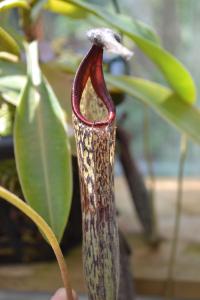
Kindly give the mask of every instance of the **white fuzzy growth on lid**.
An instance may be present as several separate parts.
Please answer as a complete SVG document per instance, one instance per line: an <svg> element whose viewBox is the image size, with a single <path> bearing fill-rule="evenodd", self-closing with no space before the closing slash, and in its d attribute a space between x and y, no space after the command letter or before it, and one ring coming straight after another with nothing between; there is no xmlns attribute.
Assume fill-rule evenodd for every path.
<svg viewBox="0 0 200 300"><path fill-rule="evenodd" d="M87 36L90 41L94 44L104 47L107 51L120 55L126 59L128 60L132 57L133 53L133 52L129 50L121 44L121 39L120 35L112 31L111 29L107 28L98 28L96 29L92 29L87 32Z"/></svg>

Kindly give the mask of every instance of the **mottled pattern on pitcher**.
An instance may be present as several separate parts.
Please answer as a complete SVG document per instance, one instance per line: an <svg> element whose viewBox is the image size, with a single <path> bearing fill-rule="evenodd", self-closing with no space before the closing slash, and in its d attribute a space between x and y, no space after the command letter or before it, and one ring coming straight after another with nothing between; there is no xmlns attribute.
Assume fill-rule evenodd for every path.
<svg viewBox="0 0 200 300"><path fill-rule="evenodd" d="M117 300L119 277L119 251L118 230L115 217L116 213L115 207L114 196L113 168L114 160L115 138L115 123L100 127L92 127L82 123L73 113L73 119L77 148L82 197L83 247L83 259L86 282L88 287L89 295L90 299L95 300Z"/></svg>

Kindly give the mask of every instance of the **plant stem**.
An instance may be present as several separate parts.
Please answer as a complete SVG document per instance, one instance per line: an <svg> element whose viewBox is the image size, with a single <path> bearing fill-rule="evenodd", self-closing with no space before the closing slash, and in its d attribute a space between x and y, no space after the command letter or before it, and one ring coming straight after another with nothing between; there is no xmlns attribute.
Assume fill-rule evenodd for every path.
<svg viewBox="0 0 200 300"><path fill-rule="evenodd" d="M148 176L150 180L149 189L149 196L151 209L152 215L152 234L151 238L152 242L156 240L157 238L157 223L155 211L155 177L154 173L152 160L150 150L150 138L149 140L150 134L150 127L149 112L148 108L145 104L144 107L144 116L143 123L144 141L143 139L144 147L144 154L147 164L147 170Z"/></svg>
<svg viewBox="0 0 200 300"><path fill-rule="evenodd" d="M61 273L62 280L66 290L67 299L69 300L73 300L72 291L68 273L67 267L61 250L58 242L53 232L49 226L43 219L40 215L18 197L12 193L0 186L0 197L2 198L16 207L32 220L38 227L40 229L47 239L53 250L57 259Z"/></svg>
<svg viewBox="0 0 200 300"><path fill-rule="evenodd" d="M178 185L177 190L176 209L175 214L175 220L172 245L170 256L168 272L166 287L166 295L165 299L168 300L172 298L173 296L173 292L172 288L173 278L174 269L176 262L177 247L179 234L180 226L180 222L182 206L183 187L184 169L187 153L187 139L185 135L182 135L181 137L180 152L179 167L177 181Z"/></svg>
<svg viewBox="0 0 200 300"><path fill-rule="evenodd" d="M38 18L35 18L33 21L33 17L31 14L35 5L37 4L37 0L35 2L35 0L31 2L29 2L29 9L22 9L20 10L21 16L21 26L25 36L27 42L29 42L29 43L37 39L37 28Z"/></svg>
<svg viewBox="0 0 200 300"><path fill-rule="evenodd" d="M118 0L111 0L112 3L115 11L118 15L119 13L120 15L121 11ZM121 30L120 35L121 33L121 40L123 40L123 33Z"/></svg>
<svg viewBox="0 0 200 300"><path fill-rule="evenodd" d="M121 11L120 8L118 1L119 0L112 0L112 3L114 7L116 12L117 12L119 15Z"/></svg>
<svg viewBox="0 0 200 300"><path fill-rule="evenodd" d="M36 39L34 30L34 26L32 24L30 12L30 10L23 10L25 9L21 10L21 23L22 29L25 35L26 40L29 42L31 42Z"/></svg>

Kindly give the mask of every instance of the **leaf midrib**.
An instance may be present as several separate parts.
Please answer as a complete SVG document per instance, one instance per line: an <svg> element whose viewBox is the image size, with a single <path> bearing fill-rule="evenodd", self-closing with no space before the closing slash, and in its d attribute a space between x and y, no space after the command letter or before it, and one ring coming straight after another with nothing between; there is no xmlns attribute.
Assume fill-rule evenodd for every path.
<svg viewBox="0 0 200 300"><path fill-rule="evenodd" d="M45 139L43 121L42 123L43 118L41 116L41 112L39 109L36 113L36 121L39 139L39 147L41 150L41 155L43 170L45 186L44 185L45 188L47 208L49 213L49 219L51 227L54 228L55 223L54 225L53 213L51 203L52 203L51 198L50 191L49 193L50 187L48 177L48 164L47 162L45 152L47 155ZM42 101L42 99L39 100Z"/></svg>

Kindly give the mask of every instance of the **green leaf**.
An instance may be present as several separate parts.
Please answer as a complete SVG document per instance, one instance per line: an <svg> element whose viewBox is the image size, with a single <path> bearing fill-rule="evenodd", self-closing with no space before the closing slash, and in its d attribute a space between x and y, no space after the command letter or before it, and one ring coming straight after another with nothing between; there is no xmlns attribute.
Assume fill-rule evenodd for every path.
<svg viewBox="0 0 200 300"><path fill-rule="evenodd" d="M110 25L114 27L120 31L134 41L137 45L155 64L160 70L169 84L176 93L186 102L190 104L194 102L196 98L196 94L195 85L192 78L190 74L178 60L160 46L154 37L150 30L145 27L139 22L134 21L131 19L118 14L111 13L103 9L99 6L90 4L86 2L78 0L68 0L67 2L73 3L75 5L84 9L88 12L93 14L105 21Z"/></svg>
<svg viewBox="0 0 200 300"><path fill-rule="evenodd" d="M17 108L16 113L14 135L16 164L21 184L26 200L47 222L53 230L59 241L61 240L68 218L71 206L72 186L72 175L69 142L65 129L65 125L63 117L63 113L56 98L54 93L46 80L38 73L37 64L33 56L28 58L29 72L28 78L20 98L20 102ZM31 74L31 69L32 63L35 64L33 72L36 74Z"/></svg>
<svg viewBox="0 0 200 300"><path fill-rule="evenodd" d="M199 109L181 100L179 96L169 89L156 83L150 81L129 76L119 76L115 77L107 74L106 78L107 82L118 89L142 101L146 104L151 107L166 120L174 126L180 131L184 133L196 143L200 144L200 113Z"/></svg>
<svg viewBox="0 0 200 300"><path fill-rule="evenodd" d="M29 7L28 1L24 0L5 0L1 2L0 3L0 12L7 10L12 8L19 7L23 8L28 9Z"/></svg>
<svg viewBox="0 0 200 300"><path fill-rule="evenodd" d="M1 61L0 64L0 77L6 76L19 75L25 75L26 73L25 66L24 64L20 62L16 63L12 63L7 61ZM11 83L10 84L11 86Z"/></svg>
<svg viewBox="0 0 200 300"><path fill-rule="evenodd" d="M11 89L17 91L19 93L25 85L26 81L26 76L24 75L14 75L12 76L6 76L0 77L0 89Z"/></svg>
<svg viewBox="0 0 200 300"><path fill-rule="evenodd" d="M19 96L22 89L25 85L26 81L26 77L23 75L15 75L11 76L6 76L0 77L0 93L3 98L4 99L8 102L16 106L18 105L19 100Z"/></svg>
<svg viewBox="0 0 200 300"><path fill-rule="evenodd" d="M0 51L7 52L11 53L17 56L19 55L20 51L20 50L16 42L13 37L9 34L1 27L0 28L0 41L1 39L0 47Z"/></svg>
<svg viewBox="0 0 200 300"><path fill-rule="evenodd" d="M24 64L18 63L11 63L7 61L1 61L0 66L0 94L4 100L17 106L20 93L25 84L26 80L25 73Z"/></svg>
<svg viewBox="0 0 200 300"><path fill-rule="evenodd" d="M48 10L52 11L54 13L65 15L72 18L77 19L82 19L86 17L87 16L87 12L83 9L80 8L75 5L68 3L66 3L60 0L48 0L47 4L44 7Z"/></svg>

